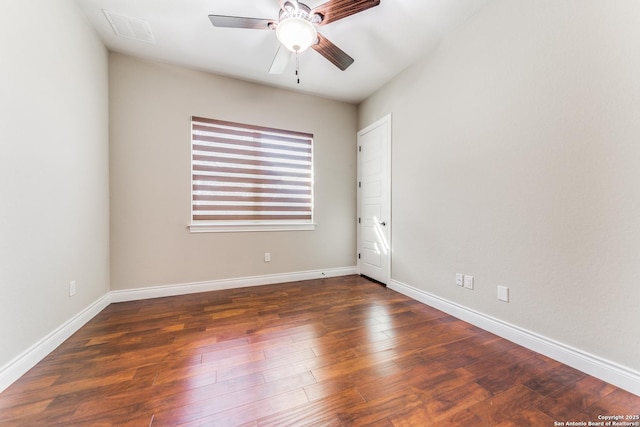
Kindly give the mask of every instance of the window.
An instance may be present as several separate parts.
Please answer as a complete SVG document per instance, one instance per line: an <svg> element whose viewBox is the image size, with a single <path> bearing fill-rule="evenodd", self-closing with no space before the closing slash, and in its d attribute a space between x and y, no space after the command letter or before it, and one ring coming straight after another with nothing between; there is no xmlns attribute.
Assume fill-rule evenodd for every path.
<svg viewBox="0 0 640 427"><path fill-rule="evenodd" d="M313 229L313 164L312 160L313 138L312 134L260 127L192 116L192 216L191 231L229 231Z"/></svg>

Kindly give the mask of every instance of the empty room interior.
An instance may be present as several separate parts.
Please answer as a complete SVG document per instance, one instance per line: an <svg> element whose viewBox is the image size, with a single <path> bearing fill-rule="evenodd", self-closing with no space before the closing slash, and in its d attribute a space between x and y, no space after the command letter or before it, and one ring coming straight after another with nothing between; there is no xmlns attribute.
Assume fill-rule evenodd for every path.
<svg viewBox="0 0 640 427"><path fill-rule="evenodd" d="M565 425L640 426L640 2L633 0L323 0L195 1L149 0L7 0L0 19L0 425L260 426L264 425L389 426L458 425L540 426ZM288 40L290 23L300 26L308 43Z"/></svg>

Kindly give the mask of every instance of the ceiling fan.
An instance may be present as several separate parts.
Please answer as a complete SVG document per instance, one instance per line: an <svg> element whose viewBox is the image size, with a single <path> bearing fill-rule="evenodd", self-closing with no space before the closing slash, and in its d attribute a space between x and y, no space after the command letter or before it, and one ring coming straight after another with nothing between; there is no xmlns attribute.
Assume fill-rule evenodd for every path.
<svg viewBox="0 0 640 427"><path fill-rule="evenodd" d="M275 30L277 37L281 44L277 52L269 71L273 74L281 74L285 69L293 53L301 53L310 47L319 53L341 70L346 70L355 60L318 32L316 27L328 24L371 8L380 4L380 0L331 0L313 9L296 0L279 0L280 10L278 20L218 15L209 15L210 22L217 27Z"/></svg>

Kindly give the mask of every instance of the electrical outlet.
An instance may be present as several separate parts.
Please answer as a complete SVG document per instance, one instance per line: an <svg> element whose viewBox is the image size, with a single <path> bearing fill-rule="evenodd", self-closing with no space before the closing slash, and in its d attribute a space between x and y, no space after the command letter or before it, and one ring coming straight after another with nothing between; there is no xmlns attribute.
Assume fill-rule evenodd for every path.
<svg viewBox="0 0 640 427"><path fill-rule="evenodd" d="M76 293L76 281L74 280L69 283L69 295L70 297L75 295Z"/></svg>
<svg viewBox="0 0 640 427"><path fill-rule="evenodd" d="M264 262L271 262L271 253L267 252L265 252L264 255Z"/></svg>
<svg viewBox="0 0 640 427"><path fill-rule="evenodd" d="M460 273L456 273L455 277L456 279L456 285L461 287L464 286L464 282L463 281L464 275Z"/></svg>
<svg viewBox="0 0 640 427"><path fill-rule="evenodd" d="M465 288L473 290L474 288L474 280L473 276L468 275L464 275L464 286Z"/></svg>
<svg viewBox="0 0 640 427"><path fill-rule="evenodd" d="M497 296L498 300L506 302L509 302L509 288L504 286L497 286Z"/></svg>

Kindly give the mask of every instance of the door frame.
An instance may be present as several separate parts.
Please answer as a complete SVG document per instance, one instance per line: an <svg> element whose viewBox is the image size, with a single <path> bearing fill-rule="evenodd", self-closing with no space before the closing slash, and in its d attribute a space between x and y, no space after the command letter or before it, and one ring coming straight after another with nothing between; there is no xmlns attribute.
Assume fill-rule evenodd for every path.
<svg viewBox="0 0 640 427"><path fill-rule="evenodd" d="M361 217L361 191L360 187L361 177L361 158L360 154L361 140L362 136L374 129L383 125L387 125L387 133L386 144L383 149L386 151L387 167L386 187L387 189L387 208L385 214L387 221L389 253L386 261L387 263L386 269L387 273L384 284L388 285L391 279L391 261L393 252L392 247L392 186L391 188L392 181L391 156L392 152L391 148L392 144L392 113L388 114L357 132L357 144L356 148L357 160L357 174L356 181L357 203L357 216L356 220L357 236L357 252L356 257L358 274L361 274L361 259L360 254L362 253L361 230L361 224L359 220Z"/></svg>

